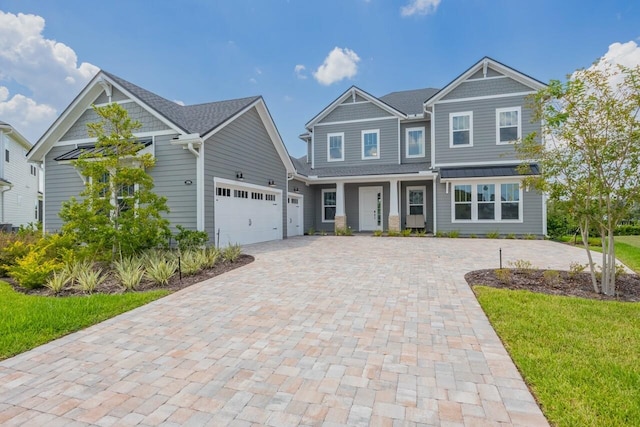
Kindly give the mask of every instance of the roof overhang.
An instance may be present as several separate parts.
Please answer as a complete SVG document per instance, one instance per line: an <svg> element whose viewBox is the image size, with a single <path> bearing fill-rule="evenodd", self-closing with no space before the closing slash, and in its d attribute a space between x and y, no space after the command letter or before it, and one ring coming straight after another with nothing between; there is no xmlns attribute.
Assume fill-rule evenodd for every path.
<svg viewBox="0 0 640 427"><path fill-rule="evenodd" d="M439 172L441 182L468 181L482 180L488 178L497 179L522 178L526 176L536 176L540 174L539 167L537 164L528 164L529 169L527 173L521 173L518 169L520 165L516 164L512 165L488 166L472 167L441 168Z"/></svg>
<svg viewBox="0 0 640 427"><path fill-rule="evenodd" d="M0 131L4 132L7 135L11 135L13 139L23 146L26 150L30 150L32 148L32 144L12 126L9 124L0 124Z"/></svg>
<svg viewBox="0 0 640 427"><path fill-rule="evenodd" d="M529 76L488 57L485 57L479 61L424 102L425 108L430 107L435 104L468 78L480 70L490 67L502 74L513 79L522 84L529 87L535 91L545 88L547 85Z"/></svg>
<svg viewBox="0 0 640 427"><path fill-rule="evenodd" d="M383 182L393 180L404 181L427 180L432 180L437 177L437 173L430 171L422 171L415 173L393 174L367 175L351 176L338 176L320 177L312 175L308 176L301 175L296 173L293 178L309 184L320 183L334 183L338 182L347 183L362 183Z"/></svg>
<svg viewBox="0 0 640 427"><path fill-rule="evenodd" d="M355 86L348 89L335 100L313 118L309 122L305 124L305 128L311 131L312 127L325 117L338 106L351 96L358 95L373 103L379 107L392 115L405 120L408 117L404 113L398 110L386 103L363 90Z"/></svg>

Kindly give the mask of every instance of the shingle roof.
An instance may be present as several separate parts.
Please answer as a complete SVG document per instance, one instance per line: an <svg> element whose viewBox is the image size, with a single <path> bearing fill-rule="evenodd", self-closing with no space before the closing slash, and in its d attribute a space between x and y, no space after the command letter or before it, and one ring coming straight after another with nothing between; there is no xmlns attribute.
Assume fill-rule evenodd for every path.
<svg viewBox="0 0 640 427"><path fill-rule="evenodd" d="M503 176L537 175L540 173L538 164L530 164L528 173L522 174L517 170L518 165L490 166L474 167L441 168L440 171L441 178L445 179L462 178L494 177Z"/></svg>
<svg viewBox="0 0 640 427"><path fill-rule="evenodd" d="M424 89L419 89L393 92L380 97L379 99L386 103L403 112L406 114L421 114L423 111L423 103L429 98L439 91L439 89L433 88L422 88Z"/></svg>
<svg viewBox="0 0 640 427"><path fill-rule="evenodd" d="M429 170L429 163L395 164L382 164L374 165L352 166L325 167L312 169L310 164L307 163L306 156L297 159L292 158L296 171L300 174L306 176L329 177L341 177L354 176L377 175L400 174L405 174L416 173Z"/></svg>
<svg viewBox="0 0 640 427"><path fill-rule="evenodd" d="M170 121L186 132L203 135L209 132L260 98L260 96L256 96L201 104L184 106L175 103L106 71L102 70L104 74Z"/></svg>

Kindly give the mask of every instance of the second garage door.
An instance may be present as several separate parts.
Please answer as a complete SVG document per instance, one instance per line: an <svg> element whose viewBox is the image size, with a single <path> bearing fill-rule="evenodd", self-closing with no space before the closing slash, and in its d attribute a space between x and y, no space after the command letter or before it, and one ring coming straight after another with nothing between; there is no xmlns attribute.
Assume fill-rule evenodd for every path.
<svg viewBox="0 0 640 427"><path fill-rule="evenodd" d="M282 192L273 188L254 185L242 185L223 182L216 182L215 189L214 215L216 240L219 245L224 247L230 244L238 244L242 245L280 239L283 239L282 228Z"/></svg>

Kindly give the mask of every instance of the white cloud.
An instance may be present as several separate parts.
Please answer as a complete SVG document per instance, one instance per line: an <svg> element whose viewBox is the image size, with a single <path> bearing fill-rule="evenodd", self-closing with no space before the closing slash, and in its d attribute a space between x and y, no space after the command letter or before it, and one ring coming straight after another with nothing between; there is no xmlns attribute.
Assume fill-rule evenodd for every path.
<svg viewBox="0 0 640 427"><path fill-rule="evenodd" d="M249 82L253 84L257 84L257 80L255 78L251 78L250 77Z"/></svg>
<svg viewBox="0 0 640 427"><path fill-rule="evenodd" d="M184 106L185 106L185 103L183 101L179 100L176 100L172 101L179 105Z"/></svg>
<svg viewBox="0 0 640 427"><path fill-rule="evenodd" d="M335 47L328 55L323 62L313 74L314 78L320 83L324 85L329 85L347 78L352 78L356 75L358 70L357 65L360 60L359 56L351 49Z"/></svg>
<svg viewBox="0 0 640 427"><path fill-rule="evenodd" d="M410 0L409 4L406 5L401 8L401 16L423 15L434 14L437 9L439 5L441 0Z"/></svg>
<svg viewBox="0 0 640 427"><path fill-rule="evenodd" d="M295 99L294 98L288 95L285 95L283 99L286 102L291 102Z"/></svg>
<svg viewBox="0 0 640 427"><path fill-rule="evenodd" d="M42 33L45 26L45 18L30 14L13 14L0 11L0 82L5 81L9 87L13 82L31 93L17 93L10 99L7 94L0 104L0 112L3 120L19 128L20 132L32 142L36 141L55 117L57 110L62 110L98 71L97 67L87 62L79 63L75 51L63 43L44 38Z"/></svg>
<svg viewBox="0 0 640 427"><path fill-rule="evenodd" d="M294 71L298 79L307 79L307 75L305 73L306 68L304 65L300 64L299 64L294 67Z"/></svg>
<svg viewBox="0 0 640 427"><path fill-rule="evenodd" d="M626 43L621 43L617 42L610 45L608 51L601 59L612 64L619 64L628 67L632 67L640 65L640 47L633 40Z"/></svg>

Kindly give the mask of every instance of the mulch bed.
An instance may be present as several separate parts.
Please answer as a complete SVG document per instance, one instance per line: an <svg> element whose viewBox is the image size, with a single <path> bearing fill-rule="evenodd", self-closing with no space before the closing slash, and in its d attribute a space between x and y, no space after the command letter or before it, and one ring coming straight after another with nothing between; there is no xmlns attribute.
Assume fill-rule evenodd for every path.
<svg viewBox="0 0 640 427"><path fill-rule="evenodd" d="M541 293L577 297L600 300L613 300L629 302L640 302L640 276L633 274L621 274L616 279L617 296L613 297L595 293L592 285L590 272L571 274L567 271L559 271L557 278L546 279L544 275L545 270L537 269L526 270L518 269L506 269L511 271L510 277L504 281L497 277L495 268L469 272L464 277L470 286L480 285L506 289L525 290Z"/></svg>
<svg viewBox="0 0 640 427"><path fill-rule="evenodd" d="M171 278L167 286L158 286L144 278L136 291L141 292L152 290L167 290L174 292L248 264L254 261L254 256L243 254L234 262L220 261L212 268L203 270L194 275L188 276L183 276L181 281L177 273ZM117 279L111 274L97 289L94 293L115 294L119 294L124 293L123 288L119 285ZM26 289L21 287L11 278L1 278L11 284L15 291L28 295L55 296L48 288ZM62 296L85 295L84 293L76 289L68 288L56 296Z"/></svg>

